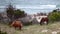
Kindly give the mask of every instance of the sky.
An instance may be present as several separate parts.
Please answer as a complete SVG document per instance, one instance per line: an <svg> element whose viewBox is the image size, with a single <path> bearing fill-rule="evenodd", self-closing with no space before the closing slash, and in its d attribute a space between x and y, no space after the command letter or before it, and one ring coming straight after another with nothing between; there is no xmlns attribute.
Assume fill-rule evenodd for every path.
<svg viewBox="0 0 60 34"><path fill-rule="evenodd" d="M8 3L10 3L15 6L15 8L23 10L28 14L34 14L42 12L44 13L48 13L57 8L60 8L60 0L0 0L0 12L5 11L1 9L8 5L10 4Z"/></svg>

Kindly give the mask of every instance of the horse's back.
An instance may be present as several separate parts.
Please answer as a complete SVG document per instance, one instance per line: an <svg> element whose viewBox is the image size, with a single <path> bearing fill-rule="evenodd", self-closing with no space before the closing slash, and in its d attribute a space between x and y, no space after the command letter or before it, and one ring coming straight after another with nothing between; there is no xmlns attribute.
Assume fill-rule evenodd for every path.
<svg viewBox="0 0 60 34"><path fill-rule="evenodd" d="M13 21L11 25L12 26L16 27L20 27L21 26L22 27L23 26L21 21Z"/></svg>

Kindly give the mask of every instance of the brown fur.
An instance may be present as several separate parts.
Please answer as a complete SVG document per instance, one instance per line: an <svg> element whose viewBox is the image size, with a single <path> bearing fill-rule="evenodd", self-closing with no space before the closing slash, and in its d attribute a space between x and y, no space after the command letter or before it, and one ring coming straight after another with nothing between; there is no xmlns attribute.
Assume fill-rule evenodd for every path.
<svg viewBox="0 0 60 34"><path fill-rule="evenodd" d="M15 27L16 29L18 27L21 31L21 29L23 25L21 21L18 21L16 20L12 22L11 26Z"/></svg>
<svg viewBox="0 0 60 34"><path fill-rule="evenodd" d="M46 17L47 18L42 18L41 23L40 21L41 26L46 20L47 23L45 24L48 24L48 18Z"/></svg>

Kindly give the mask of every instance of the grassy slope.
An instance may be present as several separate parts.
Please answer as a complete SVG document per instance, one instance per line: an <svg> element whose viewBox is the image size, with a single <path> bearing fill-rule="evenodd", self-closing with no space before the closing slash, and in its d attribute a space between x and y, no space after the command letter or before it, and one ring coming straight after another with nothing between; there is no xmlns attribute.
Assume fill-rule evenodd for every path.
<svg viewBox="0 0 60 34"><path fill-rule="evenodd" d="M41 25L36 25L24 26L22 29L22 31L16 30L13 28L8 27L10 26L0 24L1 27L2 25L2 28L3 26L2 31L4 27L6 29L3 31L6 31L10 34L50 34L54 31L58 32L58 34L60 34L60 22L57 22L52 24L47 25L39 26ZM42 32L43 30L47 30L47 32Z"/></svg>
<svg viewBox="0 0 60 34"><path fill-rule="evenodd" d="M53 31L54 33L54 31L58 33L59 34L60 34L60 22L57 22L52 24L40 26L41 25L32 25L23 27L23 31L16 31L17 33L15 34L20 34L18 33L23 34L52 34ZM47 32L42 32L43 30L47 30Z"/></svg>

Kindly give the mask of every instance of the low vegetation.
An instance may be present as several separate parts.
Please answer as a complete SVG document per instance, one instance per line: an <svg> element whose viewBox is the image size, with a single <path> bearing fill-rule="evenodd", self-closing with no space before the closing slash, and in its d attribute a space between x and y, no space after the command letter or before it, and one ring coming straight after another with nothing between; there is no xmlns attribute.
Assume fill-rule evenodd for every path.
<svg viewBox="0 0 60 34"><path fill-rule="evenodd" d="M60 21L60 11L56 10L53 10L48 16L50 22Z"/></svg>
<svg viewBox="0 0 60 34"><path fill-rule="evenodd" d="M52 32L57 32L57 34L59 34L60 32L60 22L56 22L51 24L50 22L48 25L42 25L42 26L38 24L26 26L23 27L21 31L17 29L16 30L12 27L10 27L6 25L1 24L0 26L2 26L2 28L1 29L9 34L52 34ZM2 29L5 28L5 30ZM7 31L6 32L6 30L7 30ZM12 32L12 30L13 30L13 31Z"/></svg>
<svg viewBox="0 0 60 34"><path fill-rule="evenodd" d="M0 34L6 34L8 33L4 32L0 31Z"/></svg>

